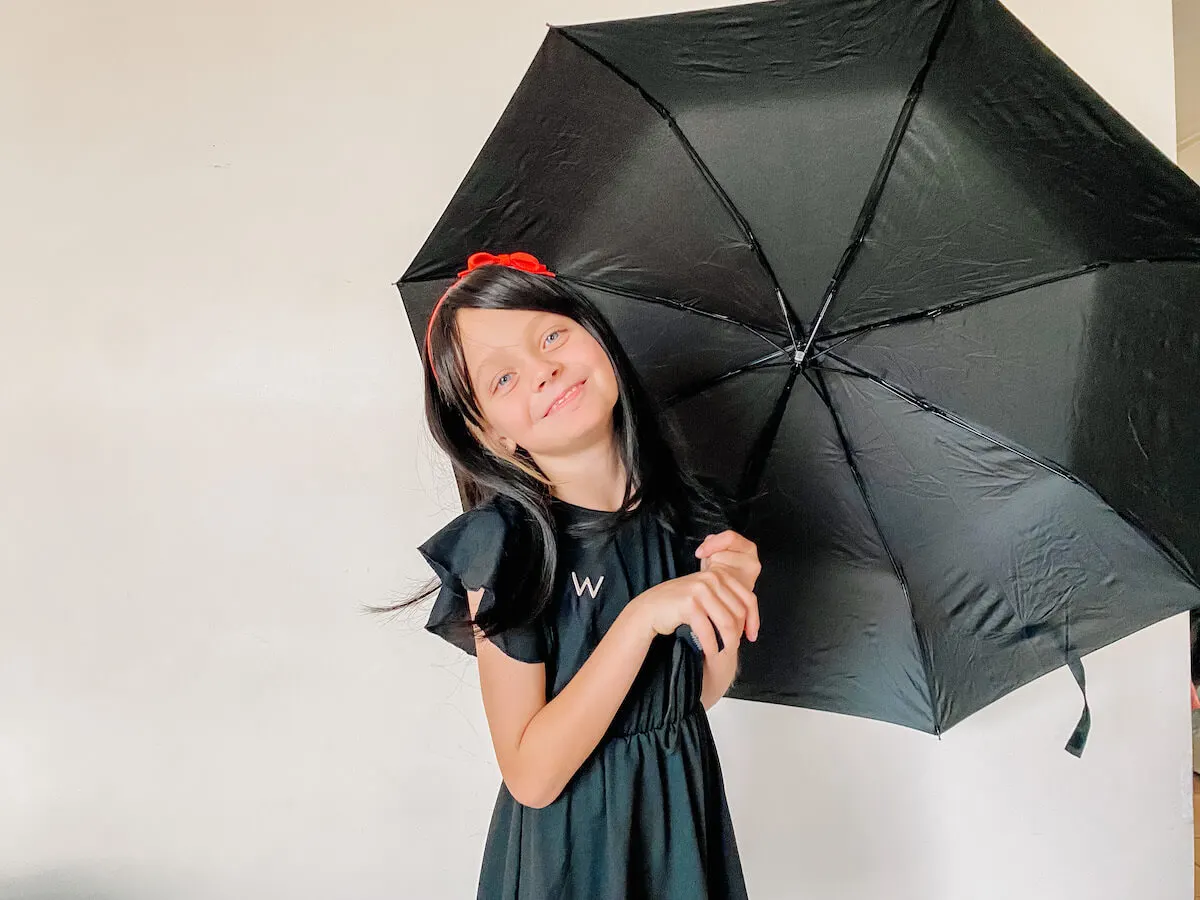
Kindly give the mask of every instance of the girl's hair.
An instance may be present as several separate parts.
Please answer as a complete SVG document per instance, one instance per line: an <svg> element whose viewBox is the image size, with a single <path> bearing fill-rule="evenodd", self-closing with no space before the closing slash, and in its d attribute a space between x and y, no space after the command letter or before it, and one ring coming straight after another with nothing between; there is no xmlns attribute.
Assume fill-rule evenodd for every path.
<svg viewBox="0 0 1200 900"><path fill-rule="evenodd" d="M552 278L500 265L485 265L468 272L447 291L430 334L431 359L424 366L426 420L436 443L449 455L468 509L492 499L509 507L522 532L513 543L527 559L511 561L519 571L510 582L514 590L474 623L489 636L534 622L552 602L556 572L556 524L550 504L551 483L523 447L510 456L497 456L483 444L484 418L471 387L456 322L457 309L522 309L565 315L586 329L606 351L615 372L619 398L613 411L614 442L627 476L623 502L616 515L573 524L568 533L584 537L613 530L631 515L635 506L659 519L671 531L696 542L720 528L731 508L726 498L682 463L677 452L679 437L648 394L610 326L589 299L560 278ZM367 607L374 612L392 612L410 606L438 590L437 577L411 597L388 607Z"/></svg>

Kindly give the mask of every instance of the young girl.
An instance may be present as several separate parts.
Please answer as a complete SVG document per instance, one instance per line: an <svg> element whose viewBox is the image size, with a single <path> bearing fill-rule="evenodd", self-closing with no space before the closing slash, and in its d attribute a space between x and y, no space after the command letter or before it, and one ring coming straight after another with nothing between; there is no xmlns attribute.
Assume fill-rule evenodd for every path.
<svg viewBox="0 0 1200 900"><path fill-rule="evenodd" d="M726 527L717 494L678 464L655 409L609 326L592 304L527 253L475 254L431 314L426 341L426 410L431 431L479 502L419 547L439 579L416 599L440 589L426 627L477 658L484 707L503 780L485 846L477 897L540 900L687 900L744 898L746 890L706 710L725 694L735 674L740 639L756 640L760 622L753 588L760 571L755 544Z"/></svg>

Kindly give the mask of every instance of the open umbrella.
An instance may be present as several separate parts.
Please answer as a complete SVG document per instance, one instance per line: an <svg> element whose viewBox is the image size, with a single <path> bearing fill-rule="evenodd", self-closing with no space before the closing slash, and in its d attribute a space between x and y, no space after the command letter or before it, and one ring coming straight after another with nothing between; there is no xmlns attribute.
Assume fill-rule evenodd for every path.
<svg viewBox="0 0 1200 900"><path fill-rule="evenodd" d="M1194 571L1200 552L1200 189L994 0L799 0L551 29L495 130L399 285L418 342L436 298L472 250L529 250L590 297L610 320L648 386L675 418L692 463L743 501L739 528L758 543L764 567L758 588L764 624L760 641L745 648L734 696L866 716L939 733L991 701L1065 663L1083 685L1079 656L1200 602ZM1080 753L1087 728L1086 713L1067 748Z"/></svg>

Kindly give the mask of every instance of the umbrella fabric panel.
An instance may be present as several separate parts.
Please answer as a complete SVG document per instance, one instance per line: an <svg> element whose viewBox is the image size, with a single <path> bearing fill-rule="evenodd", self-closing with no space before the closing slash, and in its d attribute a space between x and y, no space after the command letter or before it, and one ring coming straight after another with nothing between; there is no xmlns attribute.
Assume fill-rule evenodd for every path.
<svg viewBox="0 0 1200 900"><path fill-rule="evenodd" d="M1200 259L1200 188L994 0L960 0L924 83L865 240L824 325L833 332L957 301L984 297L1066 274L1099 261L1166 258Z"/></svg>
<svg viewBox="0 0 1200 900"><path fill-rule="evenodd" d="M1200 263L1120 264L931 318L923 318L856 335L836 348L837 355L933 403L1010 440L1080 477L1123 515L1136 522L1194 571L1200 571L1200 458L1188 436L1200 435Z"/></svg>
<svg viewBox="0 0 1200 900"><path fill-rule="evenodd" d="M707 181L672 128L639 91L590 54L556 32L549 33L501 119L431 235L402 279L406 283L454 276L470 253L483 248L503 251L518 247L549 263L553 269L583 281L615 284L627 291L691 304L768 328L781 328L783 321L773 283L761 265L738 221Z"/></svg>
<svg viewBox="0 0 1200 900"><path fill-rule="evenodd" d="M718 480L742 469L755 448L747 441L768 429L776 436L767 450L760 489L742 511L745 531L755 536L761 558L768 560L755 589L762 601L763 626L758 642L742 644L738 677L730 696L820 709L890 721L932 733L936 730L928 678L908 599L855 480L829 410L809 380L781 367L742 375L672 409L687 440L706 472ZM776 410L783 415L776 424L767 424ZM729 410L714 421L713 410Z"/></svg>
<svg viewBox="0 0 1200 900"><path fill-rule="evenodd" d="M786 407L786 399L795 376L788 365L753 369L709 385L702 391L679 398L665 411L664 422L677 432L684 456L683 462L712 480L731 498L741 498L740 483L744 472L771 448L777 415Z"/></svg>
<svg viewBox="0 0 1200 900"><path fill-rule="evenodd" d="M668 406L675 395L685 393L762 359L779 353L788 343L788 334L764 332L707 313L695 307L631 296L576 283L577 288L595 305L613 329L647 389ZM720 428L720 423L712 422L713 428Z"/></svg>
<svg viewBox="0 0 1200 900"><path fill-rule="evenodd" d="M915 77L924 61L944 5L940 0L900 3L889 0L823 0L728 8L564 28L563 32L603 58L673 116L683 135L750 226L793 310L806 322L814 317L840 258L851 241L855 225Z"/></svg>
<svg viewBox="0 0 1200 900"><path fill-rule="evenodd" d="M1200 603L1200 590L1148 539L1086 487L979 432L970 425L950 421L868 378L824 371L831 398L863 480L872 511L908 585L918 629L927 643L939 724L948 727L1019 686L1065 663L1069 656L1087 653L1148 625Z"/></svg>
<svg viewBox="0 0 1200 900"><path fill-rule="evenodd" d="M416 341L419 353L424 354L423 342L430 315L439 297L452 283L452 278L440 278L427 281L418 281L398 284L409 323Z"/></svg>

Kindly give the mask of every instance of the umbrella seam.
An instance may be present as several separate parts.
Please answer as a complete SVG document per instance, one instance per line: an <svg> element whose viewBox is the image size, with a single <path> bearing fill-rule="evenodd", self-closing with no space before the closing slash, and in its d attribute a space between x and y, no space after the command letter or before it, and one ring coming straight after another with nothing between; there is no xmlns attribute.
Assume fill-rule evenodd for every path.
<svg viewBox="0 0 1200 900"><path fill-rule="evenodd" d="M941 715L935 696L932 663L926 641L919 626L907 578L889 543L876 514L851 448L820 371L812 368L813 376L821 382L819 387L806 377L808 381L818 395L830 414L844 455L852 473L866 509L903 592L908 607L914 635L926 682L927 698L933 721L934 732L939 738L942 732Z"/></svg>
<svg viewBox="0 0 1200 900"><path fill-rule="evenodd" d="M842 338L847 339L882 328L958 312L979 304L1015 295L1030 290L1082 276L1109 267L1111 262L1098 262L1068 271L1025 281L1018 286L972 298L956 300L933 308L908 313L838 331L822 336L822 340L830 341Z"/></svg>
<svg viewBox="0 0 1200 900"><path fill-rule="evenodd" d="M1178 257L1155 257L1151 258L1114 258L1086 264L1076 269L1026 280L1013 287L972 298L957 300L933 308L907 313L834 332L821 336L821 340L833 340L845 337L852 337L885 327L958 312L982 303L1007 297L1119 265L1200 263L1200 258Z"/></svg>
<svg viewBox="0 0 1200 900"><path fill-rule="evenodd" d="M795 380L800 370L796 367L792 367L780 394L773 404L771 412L750 450L746 464L739 479L738 492L739 502L744 502L758 486L766 466L766 462L783 419Z"/></svg>
<svg viewBox="0 0 1200 900"><path fill-rule="evenodd" d="M808 340L800 356L800 362L806 360L823 322L845 277L853 263L874 219L888 179L930 70L957 8L958 0L948 0L925 54L925 58L911 85L872 183L863 202L850 243L844 251L834 271L818 312L809 331Z"/></svg>
<svg viewBox="0 0 1200 900"><path fill-rule="evenodd" d="M696 396L716 386L727 379L752 371L762 371L782 367L778 365L767 365L771 360L779 357L785 350L777 352L749 362L737 368L713 377L667 397L662 402L662 408L668 409L679 403ZM786 365L793 369L797 368L790 360Z"/></svg>
<svg viewBox="0 0 1200 900"><path fill-rule="evenodd" d="M783 338L783 333L764 328L761 331L747 323L729 316L685 304L669 298L644 294L614 285L603 282L582 278L565 273L558 273L559 279L584 287L602 291L626 298L668 307L678 311L715 319L733 325L739 326L774 347L777 351L784 352L787 348L780 346L770 339L769 334L776 334Z"/></svg>

